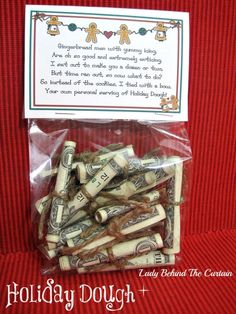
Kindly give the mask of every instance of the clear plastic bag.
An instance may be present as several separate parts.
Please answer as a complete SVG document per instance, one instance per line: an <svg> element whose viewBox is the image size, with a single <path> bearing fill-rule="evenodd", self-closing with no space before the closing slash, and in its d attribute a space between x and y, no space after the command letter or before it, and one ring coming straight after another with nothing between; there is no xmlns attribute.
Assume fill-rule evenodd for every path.
<svg viewBox="0 0 236 314"><path fill-rule="evenodd" d="M31 203L34 241L43 254L45 262L42 269L43 273L71 270L79 273L159 266L174 265L179 259L183 231L182 222L185 210L182 202L186 203L191 161L191 149L184 123L178 122L166 122L90 120L39 120L29 120L30 183L31 187Z"/></svg>

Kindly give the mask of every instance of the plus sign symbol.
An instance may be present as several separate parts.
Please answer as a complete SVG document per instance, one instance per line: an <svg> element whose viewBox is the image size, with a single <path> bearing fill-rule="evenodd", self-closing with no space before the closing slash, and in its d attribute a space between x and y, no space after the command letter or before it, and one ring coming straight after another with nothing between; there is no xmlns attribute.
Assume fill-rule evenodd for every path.
<svg viewBox="0 0 236 314"><path fill-rule="evenodd" d="M147 289L145 289L144 285L142 288L143 289L137 290L142 293L143 297L145 294L145 293L151 291Z"/></svg>

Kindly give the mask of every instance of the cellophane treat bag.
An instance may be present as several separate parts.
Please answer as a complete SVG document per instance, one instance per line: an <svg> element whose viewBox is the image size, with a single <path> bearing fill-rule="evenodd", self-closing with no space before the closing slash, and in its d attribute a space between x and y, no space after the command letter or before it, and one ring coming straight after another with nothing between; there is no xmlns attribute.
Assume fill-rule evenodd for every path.
<svg viewBox="0 0 236 314"><path fill-rule="evenodd" d="M25 18L25 117L28 121L30 165L31 203L34 241L43 255L42 273L70 272L85 273L151 267L171 267L180 261L183 230L191 161L191 149L184 123L188 117L189 13L182 12L93 7L26 5Z"/></svg>
<svg viewBox="0 0 236 314"><path fill-rule="evenodd" d="M183 222L185 214L191 164L191 149L184 122L158 122L130 120L66 120L30 119L28 125L30 164L31 203L34 240L43 257L42 274L71 271L83 273L175 265L179 262L181 255L181 246L183 235Z"/></svg>

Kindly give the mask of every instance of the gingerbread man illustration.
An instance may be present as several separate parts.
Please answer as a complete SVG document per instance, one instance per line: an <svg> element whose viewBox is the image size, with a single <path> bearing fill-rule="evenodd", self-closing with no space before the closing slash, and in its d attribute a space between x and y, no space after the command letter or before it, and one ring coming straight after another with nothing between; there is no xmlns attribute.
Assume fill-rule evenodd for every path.
<svg viewBox="0 0 236 314"><path fill-rule="evenodd" d="M173 110L177 110L178 108L178 98L177 100L176 96L172 95L171 97L170 95L170 103L172 104L172 108Z"/></svg>
<svg viewBox="0 0 236 314"><path fill-rule="evenodd" d="M97 29L97 24L93 22L91 23L90 23L88 28L84 29L86 30L84 31L88 33L86 40L87 43L88 41L88 43L92 41L93 43L97 43L97 34L101 33L99 32L101 31Z"/></svg>
<svg viewBox="0 0 236 314"><path fill-rule="evenodd" d="M168 104L169 103L166 98L162 98L160 104L161 108L162 106L162 111L164 112L168 112L169 111L169 107Z"/></svg>
<svg viewBox="0 0 236 314"><path fill-rule="evenodd" d="M132 33L130 32L132 31L128 30L128 26L124 24L122 24L120 25L120 29L117 33L119 36L120 34L120 40L119 42L121 45L125 43L128 44L130 44L130 40L129 35Z"/></svg>

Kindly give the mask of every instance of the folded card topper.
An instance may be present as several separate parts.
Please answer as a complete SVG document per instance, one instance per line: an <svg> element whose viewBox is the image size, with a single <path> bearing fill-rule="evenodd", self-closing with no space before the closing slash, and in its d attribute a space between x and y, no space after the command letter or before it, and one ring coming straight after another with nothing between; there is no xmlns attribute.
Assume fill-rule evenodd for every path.
<svg viewBox="0 0 236 314"><path fill-rule="evenodd" d="M187 121L188 93L189 32L189 15L185 12L178 12L105 8L86 7L26 5L25 39L25 118L77 118L137 119L183 121Z"/></svg>

